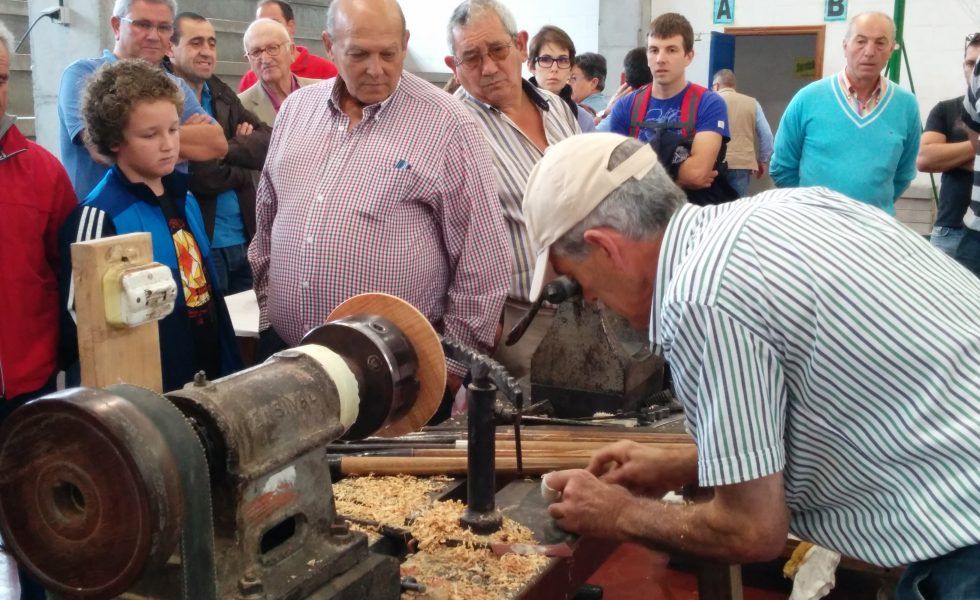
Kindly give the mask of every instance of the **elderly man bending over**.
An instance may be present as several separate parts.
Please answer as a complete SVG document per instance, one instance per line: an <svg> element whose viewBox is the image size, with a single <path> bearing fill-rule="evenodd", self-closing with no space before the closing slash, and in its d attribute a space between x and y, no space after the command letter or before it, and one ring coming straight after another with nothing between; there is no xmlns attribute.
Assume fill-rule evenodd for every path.
<svg viewBox="0 0 980 600"><path fill-rule="evenodd" d="M980 281L882 211L823 188L777 190L718 206L685 205L683 192L668 179L650 146L605 133L562 141L546 154L531 175L523 208L538 255L533 293L540 291L545 263L580 282L586 300L599 300L648 332L672 369L674 386L696 444L689 448L649 449L624 440L597 452L587 470L562 471L547 477L548 485L564 494L548 510L563 528L592 536L632 540L738 563L773 559L784 549L787 532L876 565L909 564L897 598L973 598L980 585L980 374L967 367L980 359ZM680 505L659 502L664 492L694 481L715 488L711 499ZM950 310L940 316L933 308L937 300Z"/></svg>

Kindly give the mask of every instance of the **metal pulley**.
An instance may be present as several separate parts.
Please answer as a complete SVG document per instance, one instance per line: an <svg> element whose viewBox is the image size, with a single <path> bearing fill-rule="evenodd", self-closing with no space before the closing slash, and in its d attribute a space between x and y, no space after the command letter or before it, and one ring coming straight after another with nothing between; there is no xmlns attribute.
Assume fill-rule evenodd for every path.
<svg viewBox="0 0 980 600"><path fill-rule="evenodd" d="M129 590L146 568L161 565L173 554L184 518L179 459L173 452L174 442L139 405L126 397L125 385L113 390L73 389L47 396L20 408L0 428L0 525L6 545L23 565L39 578L46 589L65 596L111 597ZM170 406L172 424L183 425L186 442L197 444L196 437L177 410ZM85 560L95 555L99 561Z"/></svg>
<svg viewBox="0 0 980 600"><path fill-rule="evenodd" d="M332 322L313 331L302 346L279 353L263 364L212 382L202 377L165 396L123 383L100 390L78 388L46 396L17 409L0 427L0 531L9 550L47 589L65 597L110 598L131 590L150 597L207 599L243 597L258 589L269 599L306 597L350 569L349 586L392 580L397 595L397 566L368 557L366 538L336 526L328 465L322 459L322 447L343 435L395 435L419 429L437 410L445 384L445 359L438 336L421 313L396 297L373 294L351 298L331 315ZM180 573L173 573L171 558L180 542Z"/></svg>

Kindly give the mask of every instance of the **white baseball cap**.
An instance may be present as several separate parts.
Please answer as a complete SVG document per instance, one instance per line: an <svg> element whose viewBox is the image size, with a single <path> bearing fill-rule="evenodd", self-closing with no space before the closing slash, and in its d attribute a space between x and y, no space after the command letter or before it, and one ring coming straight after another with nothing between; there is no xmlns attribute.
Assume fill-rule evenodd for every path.
<svg viewBox="0 0 980 600"><path fill-rule="evenodd" d="M617 147L630 139L615 133L598 132L572 136L548 148L541 160L534 167L529 177L523 200L523 213L530 241L536 257L529 299L534 302L541 292L548 267L550 246L589 215L603 200L631 177L640 180L658 163L657 154L649 144L643 144L635 153L612 170L608 168L610 156Z"/></svg>

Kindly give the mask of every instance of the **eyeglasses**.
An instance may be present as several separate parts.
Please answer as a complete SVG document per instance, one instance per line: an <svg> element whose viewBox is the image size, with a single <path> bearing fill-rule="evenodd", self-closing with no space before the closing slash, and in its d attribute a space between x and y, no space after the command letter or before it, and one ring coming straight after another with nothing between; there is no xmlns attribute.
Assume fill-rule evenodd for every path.
<svg viewBox="0 0 980 600"><path fill-rule="evenodd" d="M966 36L965 41L966 46L969 46L975 42L980 41L980 32L976 32L978 33L973 33Z"/></svg>
<svg viewBox="0 0 980 600"><path fill-rule="evenodd" d="M125 17L120 17L120 21L125 22L142 33L147 34L154 30L162 36L170 37L174 30L172 23L162 23L154 24L153 22L146 20L135 20Z"/></svg>
<svg viewBox="0 0 980 600"><path fill-rule="evenodd" d="M283 47L289 44L272 44L263 48L259 48L246 51L244 54L248 59L256 60L260 58L263 53L267 53L270 57L274 57L278 55Z"/></svg>
<svg viewBox="0 0 980 600"><path fill-rule="evenodd" d="M498 62L507 58L513 45L511 42L507 44L501 44L493 45L488 48L486 53L470 52L461 57L454 57L457 66L461 66L470 70L475 69L481 66L485 57L489 57L493 61Z"/></svg>
<svg viewBox="0 0 980 600"><path fill-rule="evenodd" d="M534 59L535 64L546 69L550 68L557 63L559 69L570 69L572 62L568 55L563 55L556 57L548 55L542 55Z"/></svg>

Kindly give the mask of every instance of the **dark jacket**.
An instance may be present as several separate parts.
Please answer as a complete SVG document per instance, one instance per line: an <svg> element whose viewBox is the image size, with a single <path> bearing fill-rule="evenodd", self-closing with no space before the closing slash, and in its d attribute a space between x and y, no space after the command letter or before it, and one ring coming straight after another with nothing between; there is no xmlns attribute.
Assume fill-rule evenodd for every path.
<svg viewBox="0 0 980 600"><path fill-rule="evenodd" d="M197 360L201 348L196 348L187 304L185 276L194 275L197 268L203 268L207 285L204 291L214 304L216 327L218 372L206 374L212 379L241 370L242 364L231 320L221 293L215 290L216 275L208 240L204 238L203 219L198 206L187 194L187 176L177 171L163 178L165 192L173 202L175 210L185 221L200 254L189 251L179 255L165 214L155 195L144 183L130 183L117 166L113 166L82 204L77 206L65 222L60 233L61 267L59 275L59 289L62 306L61 316L62 364L69 367L77 358L77 329L70 312L74 310L70 243L138 232L148 232L151 236L153 260L169 267L178 290L174 311L158 323L161 363L164 391L179 389L192 380L199 367L211 360Z"/></svg>
<svg viewBox="0 0 980 600"><path fill-rule="evenodd" d="M244 108L234 91L217 77L213 76L207 82L211 94L215 120L220 124L229 143L228 154L222 159L190 163L190 190L199 202L209 240L213 238L214 232L217 194L233 188L237 195L247 234L250 240L255 231L255 175L262 170L271 137L272 129L251 112ZM235 136L237 125L248 121L255 129L249 136Z"/></svg>

